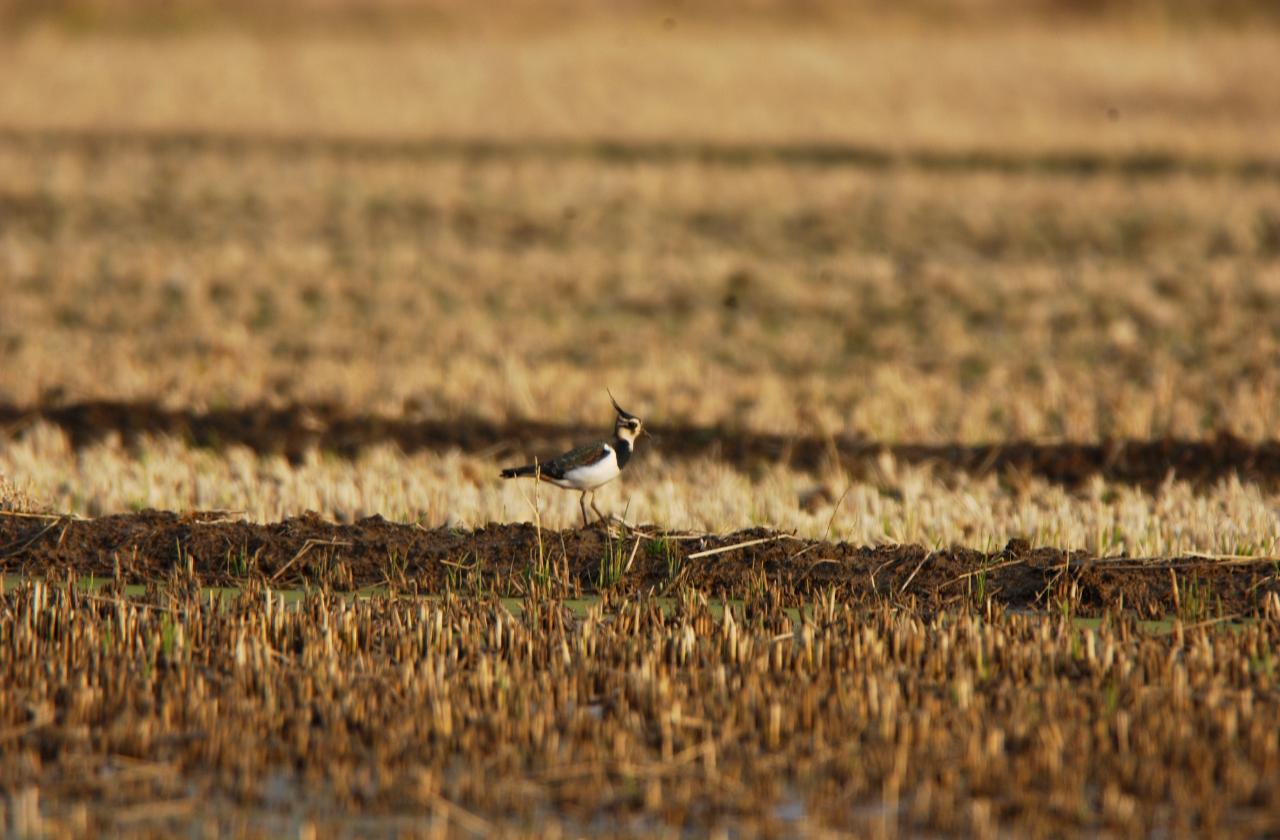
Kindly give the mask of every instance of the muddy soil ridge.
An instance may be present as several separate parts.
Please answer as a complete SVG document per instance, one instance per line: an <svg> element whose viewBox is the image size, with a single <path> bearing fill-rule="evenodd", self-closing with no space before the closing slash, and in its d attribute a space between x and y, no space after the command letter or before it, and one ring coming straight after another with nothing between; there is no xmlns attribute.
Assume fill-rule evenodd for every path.
<svg viewBox="0 0 1280 840"><path fill-rule="evenodd" d="M1017 538L995 553L957 546L935 552L918 545L866 546L810 540L759 528L722 535L663 534L650 530L612 536L599 528L560 531L540 530L529 524L492 524L476 530L429 528L372 517L349 524L334 523L310 514L267 525L228 519L220 513L142 512L87 519L0 514L0 571L10 574L61 578L68 573L141 585L194 574L202 585L238 586L254 579L275 587L328 586L344 590L383 585L425 594L456 592L519 598L540 585L566 595L668 593L687 587L730 600L766 597L795 605L822 593L875 606L887 600L930 613L957 606L983 606L988 599L1004 608L1069 610L1083 616L1124 608L1150 618L1189 614L1198 619L1265 614L1272 599L1280 599L1280 580L1273 560L1262 558L1106 558L1048 548L1034 548Z"/></svg>
<svg viewBox="0 0 1280 840"><path fill-rule="evenodd" d="M728 428L657 424L652 428L657 438L645 443L668 458L714 457L741 467L763 462L810 470L837 460L856 475L869 474L876 459L885 453L905 464L929 464L977 475L993 473L1015 477L1033 476L1065 485L1077 485L1096 475L1108 480L1153 488L1172 477L1203 485L1230 477L1280 488L1280 440L1252 442L1227 434L1199 440L1168 439L1115 441L1096 443L1016 441L987 444L886 444L854 437L793 436ZM201 411L166 408L151 402L90 401L67 404L24 406L0 403L0 431L12 433L38 421L53 423L65 431L77 448L117 435L128 445L147 435L170 435L202 447L246 446L259 453L282 454L297 463L314 448L351 458L367 447L390 442L406 452L453 449L492 453L496 458L519 457L564 446L599 435L602 428L524 420L506 423L476 418L422 419L356 413L336 405L249 406Z"/></svg>
<svg viewBox="0 0 1280 840"><path fill-rule="evenodd" d="M688 162L740 167L762 165L854 168L874 171L902 168L939 172L970 172L1066 174L1081 177L1117 174L1132 178L1156 178L1174 175L1280 180L1280 159L1259 155L1199 156L1143 150L1128 153L1075 150L1028 152L983 149L959 150L922 149L908 150L875 144L840 142L728 142L654 139L452 138L442 137L410 140L339 135L282 135L274 133L173 129L22 128L0 127L0 146L63 150L93 156L124 150L158 154L213 152L233 157L255 154L336 158L340 160L533 159L557 161L584 160L617 163L671 164Z"/></svg>

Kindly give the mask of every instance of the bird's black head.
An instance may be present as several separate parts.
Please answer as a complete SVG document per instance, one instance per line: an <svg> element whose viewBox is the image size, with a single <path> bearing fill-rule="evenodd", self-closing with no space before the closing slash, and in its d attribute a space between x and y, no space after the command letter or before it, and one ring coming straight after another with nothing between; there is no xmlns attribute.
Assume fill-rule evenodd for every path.
<svg viewBox="0 0 1280 840"><path fill-rule="evenodd" d="M624 410L617 402L610 393L609 395L616 412L615 433L619 438L632 442L641 434L643 426L642 419Z"/></svg>

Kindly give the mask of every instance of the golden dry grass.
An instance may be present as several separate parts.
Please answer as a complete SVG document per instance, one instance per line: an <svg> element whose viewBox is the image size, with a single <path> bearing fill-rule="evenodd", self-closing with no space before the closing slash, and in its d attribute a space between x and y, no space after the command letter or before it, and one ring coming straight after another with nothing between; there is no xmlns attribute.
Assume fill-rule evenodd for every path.
<svg viewBox="0 0 1280 840"><path fill-rule="evenodd" d="M654 424L677 421L809 434L859 433L881 441L996 441L1018 438L1198 437L1220 429L1266 439L1280 426L1280 334L1269 315L1280 303L1280 181L1231 167L1262 155L1279 115L1269 30L1171 29L1098 23L947 28L896 24L881 30L694 26L651 31L617 19L534 33L508 30L465 39L425 31L388 42L313 34L266 38L223 32L154 39L64 36L37 29L0 45L16 83L0 90L0 199L3 203L0 397L19 404L104 397L196 407L329 400L363 411L422 416L532 417L593 424L606 420L605 383ZM136 506L234 508L266 520L306 510L473 524L530 515L516 487L494 483L492 461L446 453L405 458L381 450L350 464L323 458L295 468L235 451L220 456L153 441L142 457L106 446L74 454L49 430L4 445L6 473L69 512L104 512ZM856 541L1001 542L1016 532L1047 544L1151 553L1273 547L1277 531L1271 495L1229 483L1204 496L1176 486L1161 496L1101 486L1079 495L1044 485L1007 487L992 479L949 488L926 471L889 467L884 482L855 486L831 523L835 535ZM724 531L754 522L820 534L831 512L798 504L817 485L838 496L844 475L744 474L713 464L654 463L605 493L631 517ZM903 161L823 162L822 142L926 153ZM545 492L551 522L571 523L575 500ZM1148 170L1134 152L1168 154Z"/></svg>
<svg viewBox="0 0 1280 840"><path fill-rule="evenodd" d="M881 440L998 440L1013 437L1199 436L1223 428L1254 439L1273 435L1280 421L1280 334L1268 314L1280 301L1280 182L1184 174L1161 178L837 168L761 163L747 166L524 157L477 160L451 155L348 156L322 148L292 156L251 145L241 150L55 145L0 143L8 213L1 262L8 290L0 331L9 362L0 372L0 394L13 401L119 397L198 406L323 399L389 413L535 417L593 423L608 411L603 385L656 424L680 420L791 432L859 432Z"/></svg>
<svg viewBox="0 0 1280 840"><path fill-rule="evenodd" d="M631 19L589 20L561 30L492 31L465 38L423 30L387 42L312 33L270 38L217 31L162 38L68 37L37 27L0 45L14 81L0 92L3 223L0 397L17 403L111 397L200 406L324 399L372 412L598 421L606 382L647 419L924 441L1190 436L1226 429L1253 439L1273 436L1280 420L1280 335L1268 315L1280 300L1280 192L1266 144L1280 118L1270 29L1143 27L1106 17L1064 25L948 26L715 27L642 28ZM916 149L906 163L825 164L817 143L863 144L872 150ZM1129 153L1158 154L1150 171ZM49 128L83 129L86 135L46 135Z"/></svg>
<svg viewBox="0 0 1280 840"><path fill-rule="evenodd" d="M264 39L242 34L195 34L180 38L69 37L39 32L0 42L9 82L0 92L0 125L189 130L373 137L600 138L759 142L839 141L892 149L1141 152L1157 151L1223 157L1275 154L1268 138L1280 133L1280 94L1264 82L1278 70L1273 29L1138 29L1089 25L902 28L855 24L826 28L696 26L667 31L659 20L563 26L539 32L457 33L393 39L338 35Z"/></svg>
<svg viewBox="0 0 1280 840"><path fill-rule="evenodd" d="M993 551L1017 535L1037 546L1086 550L1097 555L1170 556L1189 552L1280 556L1280 495L1229 479L1206 491L1173 481L1154 494L1097 480L1074 492L1042 481L963 480L882 459L872 480L856 480L834 469L812 474L777 467L751 476L714 460L670 462L643 450L622 479L598 492L600 506L633 522L658 523L669 528L719 532L756 525L857 544L907 543L939 548L958 544ZM192 450L167 439L147 440L136 451L108 443L74 450L56 427L38 426L0 451L0 474L24 476L31 494L59 511L92 516L148 508L163 510L218 509L267 523L309 510L345 522L377 513L394 520L472 528L491 522L534 521L535 503L544 527L578 527L578 494L527 482L499 481L497 459L455 453L404 455L389 447L373 448L352 461L316 453L298 465L236 447L224 451Z"/></svg>
<svg viewBox="0 0 1280 840"><path fill-rule="evenodd" d="M1270 137L1280 135L1280 95L1268 81L1280 70L1271 29L1133 27L1109 19L1060 25L948 26L649 27L619 17L550 30L417 34L389 40L301 33L285 38L202 31L174 38L68 37L37 28L0 44L9 84L0 89L3 222L0 396L16 402L108 396L201 405L323 398L370 410L595 420L606 381L645 416L786 431L855 431L886 440L1199 435L1218 429L1267 438L1280 423L1279 336L1268 314L1280 297L1280 191ZM823 165L819 143L923 153L907 166ZM372 145L281 146L279 138L359 138ZM758 151L763 157L702 157L705 142ZM1128 159L1120 169L1082 177L1072 155L1091 165ZM816 153L811 163L775 159L775 145ZM146 141L137 132L177 131L193 140ZM54 127L88 131L81 142L39 133ZM1154 175L1132 154L1155 155ZM207 138L224 134L245 138L228 146ZM615 139L615 154L590 144Z"/></svg>
<svg viewBox="0 0 1280 840"><path fill-rule="evenodd" d="M9 512L33 512L43 510L43 506L34 499L25 491L17 486L7 477L4 471L0 470L0 511Z"/></svg>
<svg viewBox="0 0 1280 840"><path fill-rule="evenodd" d="M832 831L959 836L1209 833L1216 837L1257 836L1275 831L1280 758L1274 666L1277 607L1264 620L1228 629L1210 622L1150 635L1128 616L1084 632L1064 617L946 615L930 621L887 607L860 612L821 598L790 614L766 596L716 616L701 597L687 591L666 614L653 600L595 604L583 618L535 597L510 610L494 600L383 598L353 600L318 591L291 608L278 596L251 589L220 610L180 573L140 601L38 583L0 594L0 734L0 776L7 792L0 824L14 834L166 833L197 825L216 834L349 833L653 834L682 831L815 835Z"/></svg>

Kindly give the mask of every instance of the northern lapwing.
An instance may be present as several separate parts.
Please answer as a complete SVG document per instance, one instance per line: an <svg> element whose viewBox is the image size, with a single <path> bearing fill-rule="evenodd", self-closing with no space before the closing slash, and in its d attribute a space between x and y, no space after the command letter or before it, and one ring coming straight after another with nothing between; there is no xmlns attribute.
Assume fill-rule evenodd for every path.
<svg viewBox="0 0 1280 840"><path fill-rule="evenodd" d="M623 410L610 393L610 397L616 412L614 438L583 445L549 460L502 470L501 475L503 479L527 476L533 476L563 488L581 490L580 507L585 527L589 524L586 509L587 494L591 492L591 507L602 522L607 519L596 506L594 498L595 489L617 477L630 459L637 438L643 432L641 419Z"/></svg>

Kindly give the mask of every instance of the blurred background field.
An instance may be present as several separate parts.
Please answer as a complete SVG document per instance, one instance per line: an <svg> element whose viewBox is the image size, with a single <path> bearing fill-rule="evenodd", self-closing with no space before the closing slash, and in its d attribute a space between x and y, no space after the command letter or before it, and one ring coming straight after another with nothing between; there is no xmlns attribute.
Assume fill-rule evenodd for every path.
<svg viewBox="0 0 1280 840"><path fill-rule="evenodd" d="M1225 432L1256 442L1273 438L1280 416L1280 179L1277 15L1268 3L850 3L661 4L507 3L481 10L452 2L116 3L0 3L6 82L0 86L0 353L0 399L18 408L103 399L195 409L327 403L375 416L608 424L606 385L656 430L672 424L913 443L1202 438ZM149 456L128 447L66 452L57 430L9 429L1 469L33 495L79 512L216 504L272 517L314 506L335 517L371 513L468 524L530 515L519 489L491 482L492 463L440 452L446 494L424 502L291 494L267 506L260 487L209 492L166 467L168 491L140 493L123 471ZM664 461L660 436L614 501L639 518L671 517L673 527L735 528L763 515L808 531L882 540L903 532L833 506L848 480L836 473L779 480L751 469L700 508L659 502L709 470ZM421 464L381 455L374 485L403 485ZM1262 515L1244 542L1268 545L1276 521ZM964 541L973 533L945 527L932 539ZM56 463L93 464L91 481ZM1013 506L1023 489L995 482ZM816 485L827 505L800 503ZM553 520L573 502L552 496ZM890 479L867 489L903 494Z"/></svg>

